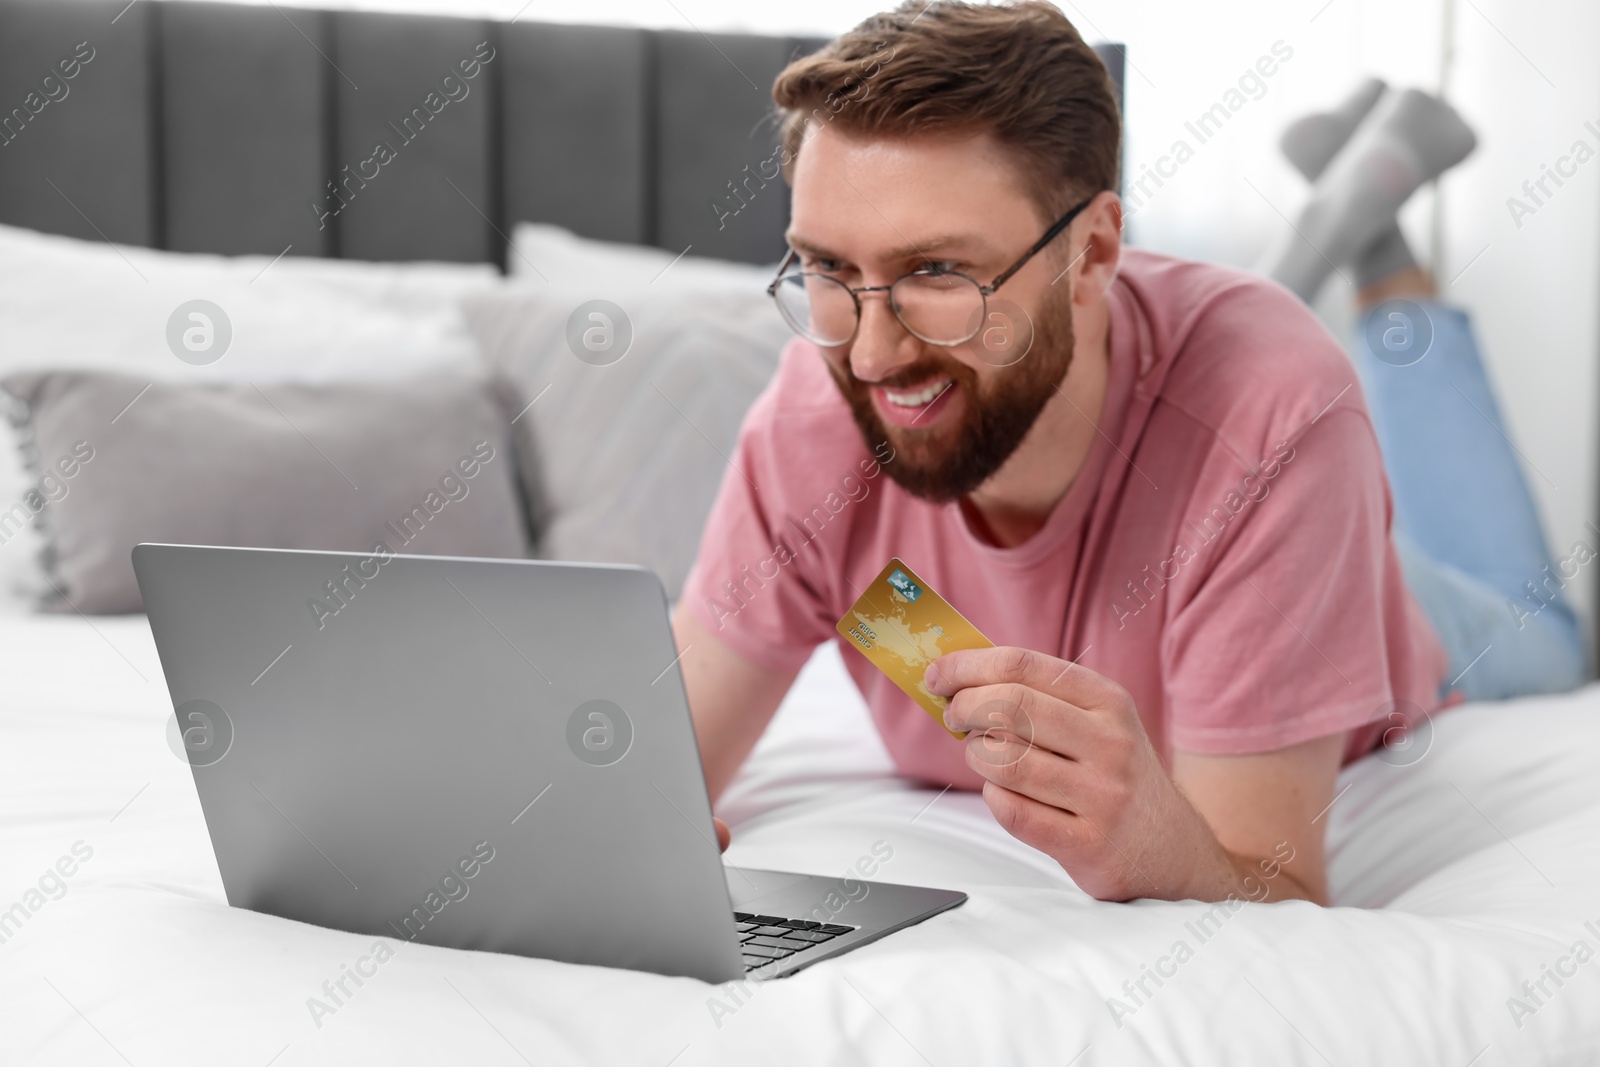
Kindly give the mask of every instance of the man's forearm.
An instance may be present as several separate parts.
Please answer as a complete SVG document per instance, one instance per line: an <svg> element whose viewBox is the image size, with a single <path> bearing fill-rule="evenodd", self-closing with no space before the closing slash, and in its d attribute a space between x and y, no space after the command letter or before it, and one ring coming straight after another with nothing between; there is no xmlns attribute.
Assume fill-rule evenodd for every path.
<svg viewBox="0 0 1600 1067"><path fill-rule="evenodd" d="M1130 694L1110 679L1080 665L1025 649L1001 647L950 652L929 668L924 680L930 691L951 697L943 721L952 732L967 731L966 765L985 778L984 801L1009 833L1056 859L1083 889L1102 900L1157 899L1323 899L1322 848L1316 813L1327 809L1345 740L1340 734L1268 752L1226 758L1174 751L1169 770L1149 740ZM1283 869L1299 852L1298 877L1284 878Z"/></svg>
<svg viewBox="0 0 1600 1067"><path fill-rule="evenodd" d="M1198 899L1216 901L1236 898L1257 902L1288 900L1303 900L1326 905L1322 895L1303 883L1284 868L1293 859L1294 849L1286 844L1287 857L1249 857L1223 851L1224 861L1215 871L1208 871L1203 886L1208 892L1192 894Z"/></svg>
<svg viewBox="0 0 1600 1067"><path fill-rule="evenodd" d="M711 631L700 625L686 607L680 603L673 617L674 634L680 655L680 664L710 796L714 804L763 732L796 676L768 670L739 657Z"/></svg>
<svg viewBox="0 0 1600 1067"><path fill-rule="evenodd" d="M1279 841L1269 854L1260 856L1231 851L1224 847L1202 815L1190 805L1194 817L1187 830L1193 862L1188 876L1176 890L1171 899L1195 899L1209 901L1240 899L1256 902L1299 899L1325 905L1325 892L1306 884L1287 869L1298 853L1292 842Z"/></svg>

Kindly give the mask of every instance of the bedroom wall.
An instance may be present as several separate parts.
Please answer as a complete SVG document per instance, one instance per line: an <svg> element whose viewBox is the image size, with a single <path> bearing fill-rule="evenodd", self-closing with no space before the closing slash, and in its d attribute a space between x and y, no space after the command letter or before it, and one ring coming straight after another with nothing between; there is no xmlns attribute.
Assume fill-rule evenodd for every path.
<svg viewBox="0 0 1600 1067"><path fill-rule="evenodd" d="M1513 220L1508 198L1535 204L1520 188L1568 153L1578 139L1600 152L1600 69L1593 52L1600 39L1600 5L1574 0L1473 0L1460 4L1456 17L1457 56L1450 93L1481 131L1482 147L1447 188L1442 212L1447 237L1440 275L1449 280L1451 298L1473 309L1513 435L1534 472L1529 476L1558 556L1567 554L1577 539L1600 547L1595 531L1597 465L1596 410L1600 392L1600 311L1600 156L1563 167L1577 172L1560 187L1547 180L1543 204ZM1579 577L1576 592L1590 620L1595 618L1596 565L1591 564Z"/></svg>

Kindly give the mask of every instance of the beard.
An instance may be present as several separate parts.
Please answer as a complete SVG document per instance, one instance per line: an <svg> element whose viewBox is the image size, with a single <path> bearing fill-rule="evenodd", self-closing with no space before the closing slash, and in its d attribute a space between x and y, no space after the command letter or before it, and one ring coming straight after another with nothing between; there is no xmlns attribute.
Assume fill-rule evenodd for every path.
<svg viewBox="0 0 1600 1067"><path fill-rule="evenodd" d="M869 450L877 456L886 444L894 457L882 469L907 492L931 502L946 503L967 496L999 470L1021 444L1070 367L1075 339L1071 319L1071 288L1042 308L1023 358L997 367L981 381L978 371L939 348L928 346L922 359L870 385L856 377L846 361L824 360L848 405ZM960 421L935 428L888 427L875 409L870 392L873 385L893 390L910 387L938 377L949 378L965 402ZM982 334L959 347L992 364L999 361L982 347Z"/></svg>

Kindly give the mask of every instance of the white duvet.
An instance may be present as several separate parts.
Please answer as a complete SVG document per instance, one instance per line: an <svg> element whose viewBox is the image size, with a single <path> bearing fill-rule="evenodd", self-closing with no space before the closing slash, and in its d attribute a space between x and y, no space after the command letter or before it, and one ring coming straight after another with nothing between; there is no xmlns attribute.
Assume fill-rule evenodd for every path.
<svg viewBox="0 0 1600 1067"><path fill-rule="evenodd" d="M633 1064L661 1067L716 1063L915 1064L1440 1064L1449 1067L1600 1063L1600 687L1563 697L1450 710L1398 766L1370 759L1347 770L1327 815L1336 909L1303 905L1099 904L1078 891L1056 865L999 831L976 795L919 790L895 778L835 651L826 647L813 661L722 809L736 831L731 862L832 874L891 849L876 878L967 890L967 905L792 978L745 989L499 955L390 944L226 907L191 778L163 735L171 707L144 619L0 618L0 937L0 1064L58 1064ZM307 1001L357 963L369 977L331 1013L313 1013Z"/></svg>

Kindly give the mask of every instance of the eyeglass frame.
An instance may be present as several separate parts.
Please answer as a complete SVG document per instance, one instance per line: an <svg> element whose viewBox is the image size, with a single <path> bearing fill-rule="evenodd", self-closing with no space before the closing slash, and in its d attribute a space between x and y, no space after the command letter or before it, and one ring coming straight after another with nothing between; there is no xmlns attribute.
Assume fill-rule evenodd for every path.
<svg viewBox="0 0 1600 1067"><path fill-rule="evenodd" d="M776 289L788 277L813 277L825 278L851 295L855 311L855 324L849 336L832 344L815 341L801 333L780 309L780 315L802 338L822 347L837 348L850 343L859 331L863 307L858 294L873 292L889 292L902 280L918 276L958 277L972 283L981 296L982 308L977 325L967 337L951 342L940 342L929 340L911 328L901 315L891 296L888 302L891 312L906 331L919 340L937 347L956 347L969 341L980 333L987 314L987 299L1067 228L1099 196L1097 192L1065 213L1021 256L986 286L970 276L958 271L941 271L926 267L904 273L888 285L851 287L825 273L801 271L789 274L789 269L800 255L792 246L779 266L777 275L765 291L777 303Z"/></svg>

